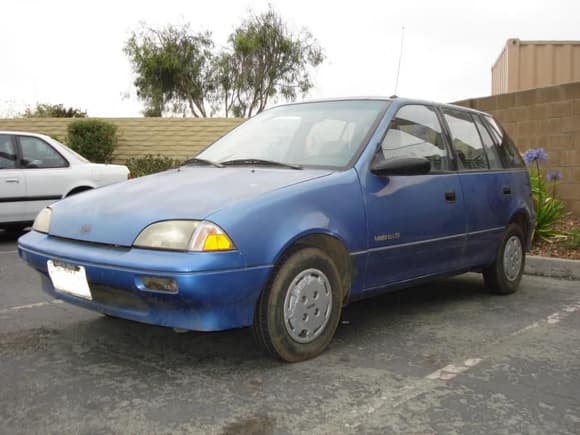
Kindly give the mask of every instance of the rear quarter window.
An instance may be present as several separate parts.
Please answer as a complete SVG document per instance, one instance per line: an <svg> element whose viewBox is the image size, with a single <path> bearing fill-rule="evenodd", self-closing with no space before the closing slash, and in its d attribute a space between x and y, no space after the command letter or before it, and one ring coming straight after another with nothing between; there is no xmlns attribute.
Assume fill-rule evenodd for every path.
<svg viewBox="0 0 580 435"><path fill-rule="evenodd" d="M497 144L497 149L504 168L522 168L526 166L516 146L505 130L499 124L494 118L486 114L483 119Z"/></svg>

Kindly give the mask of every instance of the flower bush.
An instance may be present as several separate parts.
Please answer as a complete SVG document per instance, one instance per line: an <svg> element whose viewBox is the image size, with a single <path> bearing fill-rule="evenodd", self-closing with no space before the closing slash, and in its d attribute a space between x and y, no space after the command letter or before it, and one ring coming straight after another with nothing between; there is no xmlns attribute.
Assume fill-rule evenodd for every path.
<svg viewBox="0 0 580 435"><path fill-rule="evenodd" d="M561 232L557 230L557 225L567 214L564 203L557 198L557 183L563 178L561 172L557 171L549 171L544 178L543 166L548 160L548 156L543 148L528 149L524 154L524 159L529 169L534 203L536 211L536 226L534 239L551 239L562 236Z"/></svg>

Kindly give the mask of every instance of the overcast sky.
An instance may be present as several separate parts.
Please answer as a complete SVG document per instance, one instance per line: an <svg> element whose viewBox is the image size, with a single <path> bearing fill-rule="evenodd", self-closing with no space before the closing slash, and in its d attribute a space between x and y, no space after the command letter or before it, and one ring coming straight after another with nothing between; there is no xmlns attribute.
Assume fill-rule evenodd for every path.
<svg viewBox="0 0 580 435"><path fill-rule="evenodd" d="M229 34L250 9L260 13L270 2L294 30L307 27L325 50L326 62L313 73L315 85L307 98L316 98L361 95L390 95L394 92L401 37L401 26L405 26L404 47L397 95L448 102L466 98L489 95L491 86L491 68L507 39L515 37L525 40L580 40L580 0L477 1L420 0L388 1L353 0L345 1L283 0L213 0L113 1L19 0L3 2L0 29L1 64L0 71L0 116L12 115L37 102L59 103L84 109L92 116L140 116L142 106L135 96L131 68L122 50L131 30L137 28L140 21L156 26L189 22L195 30L211 30L218 45L224 45Z"/></svg>

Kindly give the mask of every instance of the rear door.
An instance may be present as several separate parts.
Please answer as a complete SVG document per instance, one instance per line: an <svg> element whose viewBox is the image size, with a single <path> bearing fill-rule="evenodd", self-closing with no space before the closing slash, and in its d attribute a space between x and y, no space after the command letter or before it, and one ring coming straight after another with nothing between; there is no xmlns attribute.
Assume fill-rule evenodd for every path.
<svg viewBox="0 0 580 435"><path fill-rule="evenodd" d="M15 141L13 135L1 134L0 137L0 223L15 222L22 222L27 220L28 212L27 214L26 187L26 183L22 171L19 167L18 156Z"/></svg>
<svg viewBox="0 0 580 435"><path fill-rule="evenodd" d="M483 124L478 115L457 109L444 107L442 110L451 135L453 146L458 157L458 174L461 186L467 219L467 240L464 258L466 266L485 266L492 262L495 257L499 241L509 220L512 208L510 204L512 199L512 182L510 172L505 170L499 155L490 134Z"/></svg>
<svg viewBox="0 0 580 435"><path fill-rule="evenodd" d="M33 219L39 211L62 197L70 186L73 175L68 161L48 143L38 137L32 136L18 135L16 140L20 149L22 171L26 180L29 217Z"/></svg>
<svg viewBox="0 0 580 435"><path fill-rule="evenodd" d="M368 178L364 184L368 214L369 248L366 283L367 290L426 276L458 270L462 267L462 256L465 239L465 222L463 198L452 158L443 136L440 121L435 109L429 105L411 104L400 107L381 143L380 151L385 159L409 156L424 157L431 161L431 173L426 175L398 176L383 177L368 172Z"/></svg>

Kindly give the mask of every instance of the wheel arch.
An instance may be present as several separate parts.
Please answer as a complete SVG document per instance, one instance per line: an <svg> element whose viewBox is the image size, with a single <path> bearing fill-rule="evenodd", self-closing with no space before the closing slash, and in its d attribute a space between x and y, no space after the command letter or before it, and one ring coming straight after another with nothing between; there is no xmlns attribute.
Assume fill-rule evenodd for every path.
<svg viewBox="0 0 580 435"><path fill-rule="evenodd" d="M69 190L63 197L63 198L80 193L89 190L91 190L95 187L88 185L79 185L81 186L77 186Z"/></svg>
<svg viewBox="0 0 580 435"><path fill-rule="evenodd" d="M519 209L513 213L508 223L509 224L515 224L519 225L523 232L525 237L525 249L529 249L531 244L532 237L531 228L532 223L529 215L524 209Z"/></svg>
<svg viewBox="0 0 580 435"><path fill-rule="evenodd" d="M340 275L343 303L347 302L351 286L354 268L349 253L343 240L337 235L321 230L313 230L298 235L288 242L280 251L274 261L274 267L272 271L272 279L278 267L293 253L302 248L309 247L319 248L328 255L332 259L336 266Z"/></svg>

